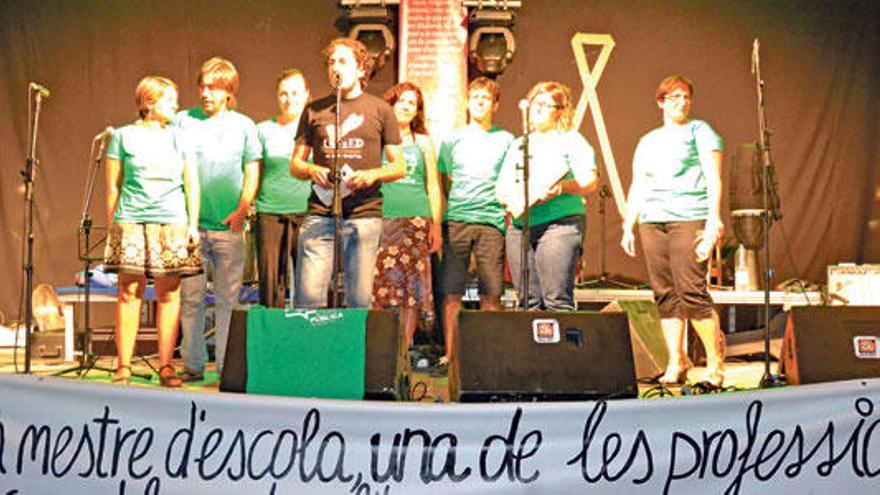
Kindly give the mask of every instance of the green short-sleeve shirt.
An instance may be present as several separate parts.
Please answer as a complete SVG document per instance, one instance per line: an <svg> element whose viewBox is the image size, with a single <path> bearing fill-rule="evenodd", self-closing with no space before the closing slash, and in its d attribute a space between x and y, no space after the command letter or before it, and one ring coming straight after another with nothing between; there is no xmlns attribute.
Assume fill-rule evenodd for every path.
<svg viewBox="0 0 880 495"><path fill-rule="evenodd" d="M261 159L262 149L254 122L244 115L233 110L228 110L210 118L203 113L200 107L179 112L175 119L175 125L185 132L185 136L193 151L192 155L197 164L199 174L201 201L199 227L206 230L229 230L228 225L223 225L222 221L237 208L242 190L244 164Z"/></svg>
<svg viewBox="0 0 880 495"><path fill-rule="evenodd" d="M707 219L709 209L706 180L700 160L700 155L723 150L723 140L705 121L693 120L682 126L665 126L650 131L639 141L634 158L634 169L641 174L642 182L640 189L638 219L640 223L659 223Z"/></svg>
<svg viewBox="0 0 880 495"><path fill-rule="evenodd" d="M279 124L276 119L264 121L257 125L259 139L262 146L262 166L259 190L256 202L256 210L261 213L280 214L289 214L302 213L308 211L308 201L311 191L311 181L298 179L290 175L290 161L297 129L297 122L292 122L286 125Z"/></svg>
<svg viewBox="0 0 880 495"><path fill-rule="evenodd" d="M438 156L438 171L449 176L451 183L444 220L491 225L504 232L506 211L497 200L495 194L495 183L508 146L513 139L512 134L498 127L493 127L487 131L475 125L468 125L454 132L451 137L442 142Z"/></svg>
<svg viewBox="0 0 880 495"><path fill-rule="evenodd" d="M185 149L183 136L179 130L170 128L154 128L138 125L128 125L113 132L108 147L107 156L119 160L122 168L123 180L114 219L118 222L153 223L163 224L170 223L187 223L187 215L183 179Z"/></svg>

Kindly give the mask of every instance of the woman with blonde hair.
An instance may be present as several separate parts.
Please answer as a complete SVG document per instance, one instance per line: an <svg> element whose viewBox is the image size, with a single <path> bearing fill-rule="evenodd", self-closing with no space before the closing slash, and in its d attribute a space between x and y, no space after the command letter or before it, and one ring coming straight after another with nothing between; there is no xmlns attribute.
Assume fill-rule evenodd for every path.
<svg viewBox="0 0 880 495"><path fill-rule="evenodd" d="M131 361L139 325L140 309L148 279L153 279L158 304L157 317L161 385L167 387L181 387L172 362L179 320L181 277L201 273L201 261L198 249L199 182L196 169L186 158L186 149L181 132L168 126L178 108L176 83L166 78L149 75L141 80L135 91L135 100L138 107L140 120L112 132L106 157L108 236L105 257L105 270L119 273L116 334L117 369L112 382L127 384L131 381Z"/></svg>
<svg viewBox="0 0 880 495"><path fill-rule="evenodd" d="M582 252L582 244L585 227L584 196L595 189L597 180L595 154L592 147L580 133L572 129L572 102L569 87L557 82L540 82L528 92L526 113L529 135L529 233L527 258L529 279L528 308L536 310L575 310L574 291L577 261ZM522 283L522 245L525 206L523 190L523 137L519 137L509 145L496 185L496 196L511 215L512 221L506 235L506 250L512 278L522 301L524 297Z"/></svg>

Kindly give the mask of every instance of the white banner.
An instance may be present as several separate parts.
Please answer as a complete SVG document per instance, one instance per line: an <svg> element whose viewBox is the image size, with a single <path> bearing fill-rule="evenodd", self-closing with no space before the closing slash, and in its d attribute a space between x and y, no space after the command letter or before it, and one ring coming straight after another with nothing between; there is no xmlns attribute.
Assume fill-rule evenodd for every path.
<svg viewBox="0 0 880 495"><path fill-rule="evenodd" d="M215 494L350 493L356 494L471 493L728 493L877 493L880 470L880 433L877 406L880 395L880 380L862 380L768 391L668 399L603 402L474 405L385 403L299 399L188 392L82 383L67 379L0 375L0 494Z"/></svg>

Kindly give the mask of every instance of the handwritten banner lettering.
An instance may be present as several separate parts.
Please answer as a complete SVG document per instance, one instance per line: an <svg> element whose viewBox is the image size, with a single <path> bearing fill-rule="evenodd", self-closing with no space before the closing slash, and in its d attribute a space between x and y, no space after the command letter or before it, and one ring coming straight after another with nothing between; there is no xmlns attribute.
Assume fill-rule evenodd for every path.
<svg viewBox="0 0 880 495"><path fill-rule="evenodd" d="M655 400L537 404L435 405L299 399L227 394L206 394L92 384L53 378L7 375L0 377L0 494L83 493L156 494L407 493L726 493L875 493L880 473L880 380L862 380L762 392Z"/></svg>

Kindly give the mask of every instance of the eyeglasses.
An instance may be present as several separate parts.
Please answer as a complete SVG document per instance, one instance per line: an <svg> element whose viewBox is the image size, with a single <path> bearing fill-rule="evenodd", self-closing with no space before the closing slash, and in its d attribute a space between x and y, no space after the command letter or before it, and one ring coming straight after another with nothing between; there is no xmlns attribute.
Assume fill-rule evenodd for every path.
<svg viewBox="0 0 880 495"><path fill-rule="evenodd" d="M673 94L668 94L664 96L664 100L668 101L679 100L688 100L688 102L691 98L690 94L684 93L671 93Z"/></svg>
<svg viewBox="0 0 880 495"><path fill-rule="evenodd" d="M534 108L541 109L550 109L557 110L563 107L560 105L543 102L539 101L535 101L530 105Z"/></svg>

